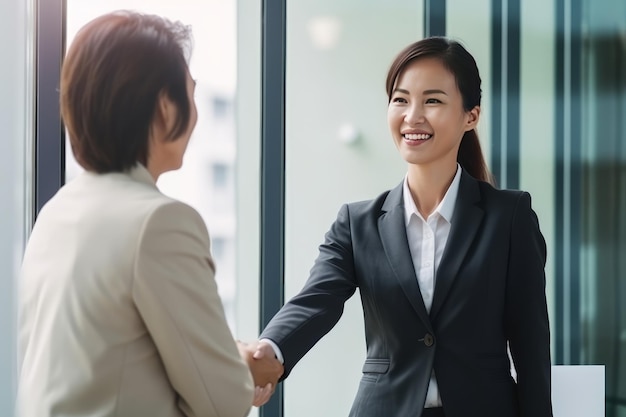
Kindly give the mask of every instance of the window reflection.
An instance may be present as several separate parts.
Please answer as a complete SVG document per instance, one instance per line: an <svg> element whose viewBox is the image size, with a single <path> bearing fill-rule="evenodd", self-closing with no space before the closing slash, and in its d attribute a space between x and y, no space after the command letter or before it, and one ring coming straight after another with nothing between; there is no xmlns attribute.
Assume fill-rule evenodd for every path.
<svg viewBox="0 0 626 417"><path fill-rule="evenodd" d="M582 241L580 265L581 269L581 343L580 362L587 364L606 364L606 417L626 416L626 310L622 307L626 294L624 279L626 275L626 261L624 256L626 245L626 223L623 216L626 211L626 147L623 127L626 113L626 5L622 0L583 1L583 21L585 25L582 73L583 104L582 167Z"/></svg>

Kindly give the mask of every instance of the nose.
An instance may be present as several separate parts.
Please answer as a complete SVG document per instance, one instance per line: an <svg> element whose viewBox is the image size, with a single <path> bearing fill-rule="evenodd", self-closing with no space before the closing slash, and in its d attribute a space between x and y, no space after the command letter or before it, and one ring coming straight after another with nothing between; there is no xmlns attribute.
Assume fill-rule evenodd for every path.
<svg viewBox="0 0 626 417"><path fill-rule="evenodd" d="M414 103L406 108L405 118L405 122L410 125L420 124L424 122L425 119L423 106L419 103Z"/></svg>

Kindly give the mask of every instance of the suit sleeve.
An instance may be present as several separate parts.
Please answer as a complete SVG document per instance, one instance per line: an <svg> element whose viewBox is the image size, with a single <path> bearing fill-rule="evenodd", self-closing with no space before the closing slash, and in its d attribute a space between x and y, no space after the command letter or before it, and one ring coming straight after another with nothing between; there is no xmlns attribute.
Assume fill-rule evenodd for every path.
<svg viewBox="0 0 626 417"><path fill-rule="evenodd" d="M279 310L262 333L261 338L268 338L278 345L284 358L284 373L281 379L286 378L297 363L319 340L333 328L343 313L345 302L354 294L356 287L350 228L349 207L345 204L339 211L337 219L326 234L324 243L319 247L319 254L311 270L310 275L303 289Z"/></svg>
<svg viewBox="0 0 626 417"><path fill-rule="evenodd" d="M545 278L546 244L540 231L537 217L531 206L531 199L529 193L522 193L518 199L512 224L506 304L506 328L512 357L517 374L517 385L520 417L552 417L551 396L550 334L545 289Z"/></svg>
<svg viewBox="0 0 626 417"><path fill-rule="evenodd" d="M179 395L179 408L189 417L217 416L222 417L244 417L250 410L253 397L253 381L247 366L241 358L226 321L222 304L214 277L214 267L210 252L208 233L202 219L196 211L182 203L175 202L161 206L155 210L146 221L138 244L132 295L138 310L161 356L172 386Z"/></svg>

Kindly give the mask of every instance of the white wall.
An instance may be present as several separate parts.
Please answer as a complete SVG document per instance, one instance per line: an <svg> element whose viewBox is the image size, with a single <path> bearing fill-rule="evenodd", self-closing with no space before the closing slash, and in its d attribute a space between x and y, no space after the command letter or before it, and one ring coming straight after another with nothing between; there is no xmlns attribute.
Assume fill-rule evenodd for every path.
<svg viewBox="0 0 626 417"><path fill-rule="evenodd" d="M17 378L15 328L16 319L15 308L15 284L29 220L26 212L28 181L26 155L32 140L31 132L26 126L31 126L32 84L32 62L28 59L32 53L32 20L27 17L33 11L29 9L30 1L18 0L3 0L0 4L0 51L3 61L0 71L0 158L0 408L0 415L9 416L13 414Z"/></svg>
<svg viewBox="0 0 626 417"><path fill-rule="evenodd" d="M237 287L236 312L237 336L243 340L255 340L259 334L259 320L260 228L260 199L259 195L260 175L260 157L261 75L260 42L261 2L254 0L237 0L237 83L236 106L237 144L236 182L236 204L237 216L236 249L238 261L236 265Z"/></svg>
<svg viewBox="0 0 626 417"><path fill-rule="evenodd" d="M260 173L260 160L261 70L260 47L261 2L254 0L237 0L237 72L236 117L237 132L236 193L237 228L236 235L236 267L237 291L235 303L237 337L246 341L255 340L259 333L260 221L260 201L259 197ZM249 417L258 416L258 409L253 408Z"/></svg>
<svg viewBox="0 0 626 417"><path fill-rule="evenodd" d="M393 58L403 47L421 38L423 32L422 1L341 1L320 0L316 2L288 1L287 14L286 161L286 214L285 293L287 300L300 290L318 253L318 247L343 203L372 198L402 181L406 168L393 143L387 125L386 73ZM365 356L365 344L362 311L358 292L346 305L344 314L337 326L314 347L296 367L285 384L285 417L339 416L347 415L357 389ZM339 128L346 123L353 125L360 133L360 140L352 145L343 144L338 137ZM325 39L314 36L316 24L322 26L321 33L327 36L336 30L336 42L325 48L318 45Z"/></svg>

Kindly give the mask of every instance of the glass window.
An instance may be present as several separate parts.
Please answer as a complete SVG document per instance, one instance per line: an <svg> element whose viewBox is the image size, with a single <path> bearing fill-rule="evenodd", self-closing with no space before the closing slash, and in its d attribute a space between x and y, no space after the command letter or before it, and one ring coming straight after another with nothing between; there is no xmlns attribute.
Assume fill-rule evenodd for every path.
<svg viewBox="0 0 626 417"><path fill-rule="evenodd" d="M581 184L577 184L582 194L580 264L580 318L574 323L581 328L580 356L572 359L584 364L606 364L606 416L626 417L626 311L623 307L626 296L626 219L626 136L625 131L626 107L626 3L620 0L587 1L582 1L582 93Z"/></svg>
<svg viewBox="0 0 626 417"><path fill-rule="evenodd" d="M476 0L468 4L461 0L447 0L448 35L464 40L476 55L485 86L483 97L487 100L494 97L489 91L497 91L515 76L515 68L504 69L512 62L519 62L519 97L508 93L508 99L519 103L519 148L509 153L519 164L519 188L530 191L548 247L548 259L546 267L548 303L551 321L554 364L600 364L606 367L606 416L626 416L626 318L625 309L620 307L626 299L625 274L626 223L623 214L626 210L626 141L623 122L626 118L626 3L617 0L579 1L529 0L522 3L517 16L520 33L519 46L506 50L511 41L504 27L517 24L505 17L500 26L493 24L512 10L513 1L495 2ZM505 129L500 133L488 130L494 123L482 123L481 139L489 143L516 132ZM487 118L494 119L496 107L487 103ZM502 59L503 66L494 65L494 56ZM506 112L507 103L501 102L502 111ZM501 74L494 73L493 68L500 68ZM486 153L495 148L486 145ZM512 54L514 61L505 60Z"/></svg>
<svg viewBox="0 0 626 417"><path fill-rule="evenodd" d="M552 319L554 310L554 209L555 196L554 185L555 159L554 150L555 62L554 53L555 25L554 6L540 0L524 1L517 16L512 16L504 5L499 11L494 8L494 2L487 0L475 0L468 2L461 0L447 0L447 35L460 40L475 57L481 74L483 91L481 120L478 129L484 154L493 172L498 175L499 169L493 163L494 159L519 161L519 185L507 186L529 191L533 198L533 209L537 212L549 254L546 267L548 303ZM494 141L505 142L512 131L500 122L503 131L491 131L496 117L506 120L507 116L517 119L519 123L519 149L500 150L508 153L509 158L492 155ZM515 25L511 17L517 17L521 21L519 45L512 44L507 38L511 25ZM519 112L507 115L506 98L519 103ZM506 64L519 61L519 71L507 71ZM508 85L519 84L519 93L511 93ZM499 185L507 189L506 178L499 178ZM504 92L503 100L493 100L499 96ZM493 34L494 26L501 31ZM494 73L494 68L498 68L501 73ZM499 25L494 25L494 21L503 22Z"/></svg>
<svg viewBox="0 0 626 417"><path fill-rule="evenodd" d="M212 99L213 115L215 119L226 119L230 115L231 111L231 100L225 97L215 96Z"/></svg>
<svg viewBox="0 0 626 417"><path fill-rule="evenodd" d="M0 90L2 94L0 121L2 128L2 139L0 143L0 325L3 331L0 343L0 415L14 415L14 408L17 378L16 349L16 285L24 247L32 221L30 209L32 202L32 170L34 130L29 127L33 126L34 90L34 17L28 3L22 0L6 0L0 3L0 37L3 41L2 51L5 61L0 69Z"/></svg>
<svg viewBox="0 0 626 417"><path fill-rule="evenodd" d="M353 0L347 1L287 2L286 117L285 299L292 297L304 284L324 236L343 203L371 198L401 182L406 169L388 132L385 81L388 68L394 56L406 45L421 38L423 31L423 1L371 1ZM285 386L285 416L344 416L348 414L358 385L365 354L363 321L359 295L355 294L348 302L341 320L298 364L297 371L291 374ZM316 397L325 400L311 403L311 391L314 387Z"/></svg>
<svg viewBox="0 0 626 417"><path fill-rule="evenodd" d="M230 166L226 164L222 163L213 163L212 168L213 186L218 189L223 189L229 186L230 180Z"/></svg>
<svg viewBox="0 0 626 417"><path fill-rule="evenodd" d="M234 167L233 181L235 185L236 237L232 251L238 262L233 263L236 279L236 295L234 309L236 316L237 336L244 340L256 340L259 334L260 225L259 219L260 201L259 173L260 169L261 84L260 70L261 66L261 43L258 38L261 31L261 2L257 0L237 0L237 65L236 72L237 84L232 115L234 122L230 128L236 130L234 147L236 147L236 159ZM249 417L257 416L258 409L253 408Z"/></svg>
<svg viewBox="0 0 626 417"><path fill-rule="evenodd" d="M232 109L237 93L237 0L215 2L203 0L183 0L175 2L156 2L152 0L113 0L105 2L86 2L79 0L68 0L67 5L67 42L69 46L77 30L88 21L104 13L119 9L128 9L165 16L191 26L193 34L193 51L189 69L197 83L195 96L198 113L198 122L188 147L181 170L162 174L157 184L161 191L194 207L207 223L217 265L216 279L232 331L243 339L256 337L258 328L253 335L243 336L237 334L238 322L258 324L256 308L237 311L239 289L254 291L254 286L238 285L235 251L237 236L237 215L233 174L237 161L235 116ZM81 171L67 145L66 166L66 176L69 181ZM249 182L244 185L249 193L258 184ZM245 281L256 281L258 274L247 274Z"/></svg>

